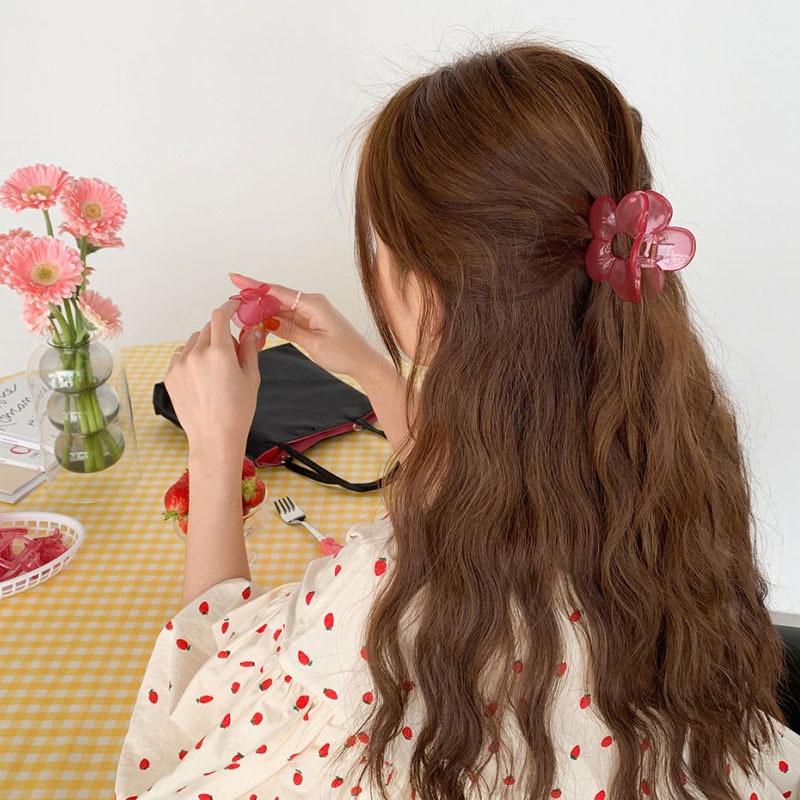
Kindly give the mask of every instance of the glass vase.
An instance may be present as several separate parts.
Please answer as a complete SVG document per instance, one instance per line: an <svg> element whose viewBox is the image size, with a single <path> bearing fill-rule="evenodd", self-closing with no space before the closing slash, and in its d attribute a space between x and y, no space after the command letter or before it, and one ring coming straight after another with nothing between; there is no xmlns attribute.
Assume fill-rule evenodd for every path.
<svg viewBox="0 0 800 800"><path fill-rule="evenodd" d="M43 462L48 478L48 489L53 498L65 503L93 503L108 499L109 493L129 488L140 476L133 419L126 375L121 352L97 336L77 345L64 346L48 341L36 348L28 363L27 378L36 413Z"/></svg>

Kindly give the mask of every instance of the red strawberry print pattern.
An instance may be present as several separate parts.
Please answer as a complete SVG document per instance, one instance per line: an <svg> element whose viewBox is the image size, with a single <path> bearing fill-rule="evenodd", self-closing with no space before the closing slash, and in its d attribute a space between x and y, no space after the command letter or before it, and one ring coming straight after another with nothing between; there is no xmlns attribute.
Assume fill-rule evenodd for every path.
<svg viewBox="0 0 800 800"><path fill-rule="evenodd" d="M376 796L358 774L371 743L369 721L379 699L368 668L365 627L372 599L384 584L393 556L387 542L346 537L348 543L334 559L315 559L301 583L270 592L240 578L227 581L197 597L163 626L136 699L137 707L120 757L116 796L121 799L147 796L148 789L164 778L180 797L209 800L235 796L256 800L298 800L318 791L333 798ZM548 668L557 689L552 713L560 718L553 727L558 769L548 796L551 800L575 800L566 787L581 786L587 800L608 800L617 745L613 731L603 728L591 677L585 671L580 625L586 624L582 608L566 608L561 618L564 648ZM517 770L514 714L525 713L524 698L483 697L483 721L497 723L497 739L490 733L483 745L486 775L475 772L465 779L483 787L485 777L498 781L497 797L511 798L525 787L525 776ZM764 761L766 773L749 780L736 770L738 796L757 800L775 796L793 800L800 773L800 739L786 728L778 741L784 744ZM416 746L423 721L417 714L425 704L412 673L400 683L408 714L392 744L404 765ZM500 662L515 689L526 687L534 662L523 649ZM406 772L387 762L383 775L392 797L413 797ZM658 795L653 776L645 775L636 792L645 800ZM644 738L639 745L645 753L651 744ZM154 732L165 739L154 747Z"/></svg>

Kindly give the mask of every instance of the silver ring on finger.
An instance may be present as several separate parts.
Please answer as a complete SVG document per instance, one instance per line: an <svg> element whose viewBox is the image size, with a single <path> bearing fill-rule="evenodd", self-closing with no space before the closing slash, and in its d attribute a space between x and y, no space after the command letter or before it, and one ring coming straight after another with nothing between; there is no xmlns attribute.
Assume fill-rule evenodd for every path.
<svg viewBox="0 0 800 800"><path fill-rule="evenodd" d="M291 311L295 311L299 303L302 293L302 291L298 291L297 295L292 304L290 308Z"/></svg>

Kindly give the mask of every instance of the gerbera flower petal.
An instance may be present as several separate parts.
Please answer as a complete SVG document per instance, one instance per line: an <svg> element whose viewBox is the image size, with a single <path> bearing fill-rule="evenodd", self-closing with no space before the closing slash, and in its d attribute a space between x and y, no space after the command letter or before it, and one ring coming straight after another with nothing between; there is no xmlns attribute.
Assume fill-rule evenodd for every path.
<svg viewBox="0 0 800 800"><path fill-rule="evenodd" d="M6 254L14 244L27 238L32 238L33 234L28 230L17 228L10 231L6 234L0 234L0 284L6 284L7 282L5 278L6 272L4 264Z"/></svg>
<svg viewBox="0 0 800 800"><path fill-rule="evenodd" d="M62 299L70 296L81 282L83 275L83 267L79 254L59 240L51 237L31 237L18 241L8 249L4 262L5 284L41 305L50 302L59 303Z"/></svg>
<svg viewBox="0 0 800 800"><path fill-rule="evenodd" d="M87 239L88 243L96 248L123 247L125 242L114 233L92 233L87 235ZM66 233L71 235L77 239L81 238L82 233L63 222L59 228L59 233Z"/></svg>
<svg viewBox="0 0 800 800"><path fill-rule="evenodd" d="M70 180L69 174L57 166L51 165L37 164L16 170L0 187L0 204L16 211L20 211L27 208L44 209L52 207L57 201Z"/></svg>
<svg viewBox="0 0 800 800"><path fill-rule="evenodd" d="M50 324L48 305L40 303L36 300L26 299L21 312L21 319L32 332L39 335L43 334Z"/></svg>
<svg viewBox="0 0 800 800"><path fill-rule="evenodd" d="M98 179L79 178L71 181L62 195L61 204L64 219L63 228L79 238L85 236L94 238L98 241L110 234L116 234L125 221L127 210L120 194L113 186Z"/></svg>
<svg viewBox="0 0 800 800"><path fill-rule="evenodd" d="M85 290L80 296L78 302L82 313L100 332L104 336L110 338L116 336L122 332L121 313L119 308L109 299L92 290Z"/></svg>

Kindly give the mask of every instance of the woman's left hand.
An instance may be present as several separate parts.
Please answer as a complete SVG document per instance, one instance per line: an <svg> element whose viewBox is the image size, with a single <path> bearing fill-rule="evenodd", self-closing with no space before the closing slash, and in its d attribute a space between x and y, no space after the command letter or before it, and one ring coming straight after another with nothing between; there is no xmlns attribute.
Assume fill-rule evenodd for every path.
<svg viewBox="0 0 800 800"><path fill-rule="evenodd" d="M208 455L218 461L225 454L241 459L254 414L260 378L257 355L264 343L264 338L258 338L252 330L247 330L238 342L230 333L230 323L240 301L233 298L214 310L209 321L202 330L192 334L182 348L178 348L173 356L164 380L178 418L188 438L190 454Z"/></svg>

